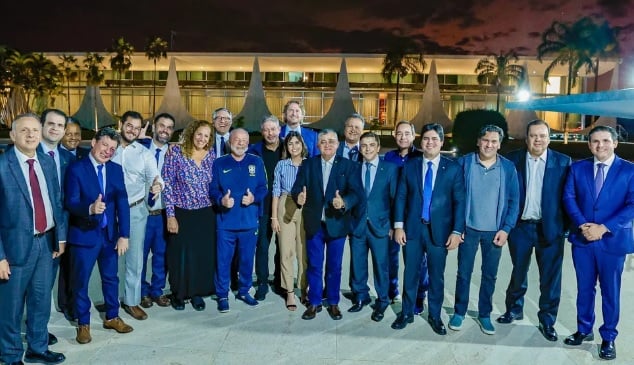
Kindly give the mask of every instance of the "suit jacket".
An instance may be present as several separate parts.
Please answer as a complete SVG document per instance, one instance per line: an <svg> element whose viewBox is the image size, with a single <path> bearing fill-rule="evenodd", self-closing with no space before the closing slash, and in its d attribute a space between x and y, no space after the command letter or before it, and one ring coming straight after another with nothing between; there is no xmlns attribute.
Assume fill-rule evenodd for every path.
<svg viewBox="0 0 634 365"><path fill-rule="evenodd" d="M600 245L603 250L611 254L622 255L634 252L634 241L632 229L632 222L634 218L634 164L615 156L615 160L609 169L602 188L597 199L593 199L595 192L593 158L586 159L573 163L565 183L563 199L564 206L572 221L570 228L569 241L574 245L583 246L587 244ZM577 227L585 223L604 224L609 230L601 240L588 242Z"/></svg>
<svg viewBox="0 0 634 365"><path fill-rule="evenodd" d="M97 198L100 193L100 187L96 172L90 158L83 158L72 163L67 169L64 186L65 192L65 207L70 212L68 240L70 244L91 247L100 242L99 237L101 233L100 223L103 214L89 215L89 207ZM114 243L120 237L129 237L130 231L130 213L127 193L125 187L122 167L114 162L109 161L105 164L106 174L106 189L105 194L102 198L106 205L107 223L106 230L108 239Z"/></svg>
<svg viewBox="0 0 634 365"><path fill-rule="evenodd" d="M360 237L365 236L366 229L370 229L375 236L380 237L384 237L388 235L391 227L393 207L393 203L396 193L399 169L397 165L384 161L380 159L378 165L374 181L369 196L366 197L365 193L361 194L360 204L354 208L353 215L354 219L353 224L353 235ZM363 180L362 165L358 170L361 181Z"/></svg>
<svg viewBox="0 0 634 365"><path fill-rule="evenodd" d="M336 153L337 156L343 156L345 141L341 141L337 150ZM360 151L350 160L357 162L362 162L363 160L363 158L360 152Z"/></svg>
<svg viewBox="0 0 634 365"><path fill-rule="evenodd" d="M319 155L320 153L318 146L318 133L312 129L304 127L300 127L301 129L301 135L303 140L307 147L307 151L310 158L311 157ZM280 137L285 138L287 131L287 126L283 125L281 128Z"/></svg>
<svg viewBox="0 0 634 365"><path fill-rule="evenodd" d="M541 207L542 223L544 238L549 242L562 237L569 223L562 204L561 199L566 178L572 159L568 156L548 148L542 188ZM518 220L520 219L525 206L527 181L528 175L526 169L526 164L527 148L522 149L510 152L506 157L515 165L518 174L519 192L519 211Z"/></svg>
<svg viewBox="0 0 634 365"><path fill-rule="evenodd" d="M322 211L325 211L325 222L328 235L333 238L344 237L350 233L352 220L351 211L360 201L364 192L359 176L359 164L335 155L325 193L323 187L322 163L321 155L305 159L298 171L296 180L291 190L293 200L297 203L297 197L305 185L307 189L307 198L302 212L304 225L307 236L313 236L321 227ZM345 209L336 209L331 205L337 189L345 204Z"/></svg>
<svg viewBox="0 0 634 365"><path fill-rule="evenodd" d="M32 249L34 232L33 228L34 224L31 197L14 148L12 148L0 155L0 213L2 217L0 221L0 260L7 259L10 265L20 266L25 264L28 254ZM52 251L59 251L59 241L66 241L67 228L63 215L62 203L56 166L49 156L38 152L37 157L45 177L49 195L42 198L50 200L55 226L54 230L55 236Z"/></svg>
<svg viewBox="0 0 634 365"><path fill-rule="evenodd" d="M430 219L432 243L437 246L444 246L449 236L453 232L463 233L465 229L465 186L463 169L457 162L441 156L432 193L432 197L430 209ZM421 221L423 194L422 158L415 158L407 161L402 169L397 190L394 212L394 222L404 222L404 229L408 239L421 239L421 229L423 225Z"/></svg>

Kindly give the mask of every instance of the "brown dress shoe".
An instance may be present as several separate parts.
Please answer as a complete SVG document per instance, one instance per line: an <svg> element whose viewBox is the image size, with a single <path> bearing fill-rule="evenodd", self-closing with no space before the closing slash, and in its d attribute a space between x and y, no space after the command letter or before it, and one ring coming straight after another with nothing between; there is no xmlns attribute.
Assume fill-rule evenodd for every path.
<svg viewBox="0 0 634 365"><path fill-rule="evenodd" d="M127 313L134 318L138 320L144 320L148 318L147 314L138 306L129 306L122 303L122 307L126 313Z"/></svg>
<svg viewBox="0 0 634 365"><path fill-rule="evenodd" d="M162 307L166 307L170 306L171 302L169 298L167 296L163 295L160 296L151 298L153 302L155 302L158 306Z"/></svg>
<svg viewBox="0 0 634 365"><path fill-rule="evenodd" d="M90 326L86 324L87 325L79 325L77 329L77 333L76 340L79 344L85 344L90 343L92 339L90 333Z"/></svg>
<svg viewBox="0 0 634 365"><path fill-rule="evenodd" d="M153 301L151 297L149 296L143 296L140 304L143 308L149 308L153 306Z"/></svg>
<svg viewBox="0 0 634 365"><path fill-rule="evenodd" d="M119 333L128 333L133 331L133 328L125 323L120 317L115 317L115 318L108 320L104 321L102 326L106 329L113 329Z"/></svg>

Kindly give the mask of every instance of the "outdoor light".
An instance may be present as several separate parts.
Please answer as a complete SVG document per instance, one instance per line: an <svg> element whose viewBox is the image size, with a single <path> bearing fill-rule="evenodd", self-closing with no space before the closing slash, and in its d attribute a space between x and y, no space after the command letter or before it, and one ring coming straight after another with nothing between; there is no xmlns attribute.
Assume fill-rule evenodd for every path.
<svg viewBox="0 0 634 365"><path fill-rule="evenodd" d="M531 94L528 90L524 89L519 89L516 95L518 101L523 102L527 101L531 98Z"/></svg>

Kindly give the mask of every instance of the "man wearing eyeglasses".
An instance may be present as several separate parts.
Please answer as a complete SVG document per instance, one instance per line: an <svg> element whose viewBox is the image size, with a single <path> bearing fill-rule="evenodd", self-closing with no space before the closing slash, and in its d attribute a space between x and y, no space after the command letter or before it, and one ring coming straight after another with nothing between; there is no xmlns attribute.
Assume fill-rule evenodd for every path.
<svg viewBox="0 0 634 365"><path fill-rule="evenodd" d="M147 198L156 200L163 188L163 183L158 170L155 158L149 150L136 141L142 129L143 119L137 111L126 111L121 118L121 142L114 156L112 161L122 166L130 211L130 228L129 247L125 259L125 287L122 307L129 315L138 320L145 320L148 316L139 305L141 301L141 280L143 265L143 255L146 225L149 212L145 203Z"/></svg>
<svg viewBox="0 0 634 365"><path fill-rule="evenodd" d="M213 111L212 115L212 119L215 131L215 138L214 151L216 154L216 158L231 153L229 145L229 138L232 125L232 113L226 108L222 107Z"/></svg>

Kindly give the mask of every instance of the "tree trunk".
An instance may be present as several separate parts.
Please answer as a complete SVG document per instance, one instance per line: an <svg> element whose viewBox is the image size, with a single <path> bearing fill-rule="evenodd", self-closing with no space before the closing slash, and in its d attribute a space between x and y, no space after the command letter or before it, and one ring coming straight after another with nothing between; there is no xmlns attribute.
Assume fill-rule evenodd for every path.
<svg viewBox="0 0 634 365"><path fill-rule="evenodd" d="M394 118L393 123L395 126L398 122L398 114L399 96L400 76L397 72L396 89L395 101Z"/></svg>
<svg viewBox="0 0 634 365"><path fill-rule="evenodd" d="M500 99L501 89L500 85L497 85L496 89L497 93L496 108L496 112L499 112L500 103Z"/></svg>
<svg viewBox="0 0 634 365"><path fill-rule="evenodd" d="M154 64L153 83L153 101L152 105L153 105L152 113L152 117L154 117L156 113L156 62L157 64L156 60L154 60Z"/></svg>

